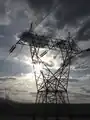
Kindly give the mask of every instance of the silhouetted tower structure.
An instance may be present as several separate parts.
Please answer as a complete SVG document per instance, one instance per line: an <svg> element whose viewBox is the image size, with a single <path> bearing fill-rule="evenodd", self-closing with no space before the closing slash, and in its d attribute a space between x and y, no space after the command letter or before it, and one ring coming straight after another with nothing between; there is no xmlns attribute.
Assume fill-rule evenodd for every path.
<svg viewBox="0 0 90 120"><path fill-rule="evenodd" d="M47 53L46 52L45 50L39 57L39 47L35 47L34 43L35 44L36 44L34 40L34 42L33 46L34 46L31 50L31 46L30 45L30 50L32 57L32 61L34 64L34 68L35 66L35 64L43 64L44 68L42 71L41 69L37 75L37 72L39 71L35 71L35 76L37 91L36 103L69 103L68 95L67 90L69 77L70 67L71 60L79 51L80 53L80 50L75 43L74 40L71 39L70 34L69 32L68 38L65 40L58 39L57 41L52 41L54 40L49 39L48 45L46 45L49 50L60 50L61 55L62 59L62 63L59 69L53 73L48 67L41 59L40 56L42 56ZM40 39L42 40L38 40L41 41L45 41L45 39ZM44 46L44 42L42 45Z"/></svg>
<svg viewBox="0 0 90 120"><path fill-rule="evenodd" d="M56 39L45 36L39 35L33 32L32 28L32 24L31 23L31 28L27 31L23 32L19 37L21 39L14 45L12 47L9 51L11 53L16 48L16 44L29 45L31 56L33 66L34 70L35 79L36 83L37 91L36 103L69 103L68 94L67 90L69 77L70 68L70 64L73 57L77 55L77 54L81 52L80 48L76 45L75 41L71 38L70 33L68 33L68 38L67 36L66 40L60 39ZM61 55L62 61L59 68L54 72L52 72L50 68L48 66L42 59L44 55L46 55L49 50L52 50L59 51ZM38 64L40 68L40 65L42 65L42 70L41 68L38 72L35 68ZM42 53L40 52L40 48L44 48L48 50L46 50Z"/></svg>

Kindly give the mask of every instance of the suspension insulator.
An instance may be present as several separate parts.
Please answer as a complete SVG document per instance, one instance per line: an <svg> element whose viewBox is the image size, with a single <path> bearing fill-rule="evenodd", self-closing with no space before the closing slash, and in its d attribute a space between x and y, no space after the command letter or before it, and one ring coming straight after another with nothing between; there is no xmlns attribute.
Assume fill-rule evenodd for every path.
<svg viewBox="0 0 90 120"><path fill-rule="evenodd" d="M45 51L39 56L42 57L46 54L47 54L48 51Z"/></svg>
<svg viewBox="0 0 90 120"><path fill-rule="evenodd" d="M12 53L16 47L16 43L15 45L13 45L9 51L9 53Z"/></svg>

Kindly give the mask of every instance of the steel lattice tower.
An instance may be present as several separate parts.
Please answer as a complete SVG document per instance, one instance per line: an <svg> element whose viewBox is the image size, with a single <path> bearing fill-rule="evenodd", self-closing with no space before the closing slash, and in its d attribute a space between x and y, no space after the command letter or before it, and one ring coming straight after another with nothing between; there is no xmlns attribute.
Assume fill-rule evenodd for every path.
<svg viewBox="0 0 90 120"><path fill-rule="evenodd" d="M19 36L20 40L14 45L13 45L9 51L11 53L15 49L17 44L28 45L29 45L31 56L34 71L35 79L36 83L37 91L36 103L69 103L68 94L67 90L69 77L70 68L70 64L73 57L77 55L77 54L81 52L81 51L77 45L76 45L75 41L71 38L70 33L68 33L68 36L66 40L58 39L51 39L53 38L43 36L36 34L30 29L29 31L24 32ZM47 48L49 52L49 50L52 50L59 51L61 55L62 61L59 68L56 71L52 72L51 70L45 62L41 59L47 52L47 51L45 51L41 54L39 50L41 49L39 48ZM39 71L36 71L35 68L36 64L44 66L42 67L44 68ZM29 44L24 44L27 43Z"/></svg>
<svg viewBox="0 0 90 120"><path fill-rule="evenodd" d="M46 38L48 37L38 35L33 32L30 30L25 32L20 35L20 39L15 45L13 45L9 52L11 53L16 47L16 44L19 44L26 45L25 42L27 42L29 46L31 55L32 62L34 70L35 79L36 83L37 91L36 103L69 103L68 95L67 90L69 77L70 67L71 60L76 54L80 53L80 49L78 47L75 43L73 39L70 36L70 32L66 40L58 39ZM62 58L62 63L59 68L59 69L54 72L52 72L46 63L41 59L47 52L45 50L41 55L39 51L40 48L47 48L49 52L49 50L53 50L57 51L57 49L60 53ZM36 72L35 67L37 64L41 65L41 64L43 65L43 69L39 71L37 71Z"/></svg>
<svg viewBox="0 0 90 120"><path fill-rule="evenodd" d="M41 70L39 74L38 75L36 70L35 72L35 76L37 91L36 103L69 103L68 95L67 90L69 77L70 65L71 60L75 55L79 51L80 51L79 49L74 42L70 37L70 33L67 39L68 40L62 41L64 40L59 40L55 42L56 41L51 41L52 43L52 45L49 45L48 43L48 48L53 50L57 50L57 48L59 49L61 54L62 54L62 59L63 61L60 67L56 72L52 73L50 69L48 67L41 59L39 55L39 47L35 47L35 39L33 43L33 49L31 45L28 46L30 46L30 50L32 57L32 61L34 64L34 68L35 66L35 64L43 64L44 68L44 70Z"/></svg>

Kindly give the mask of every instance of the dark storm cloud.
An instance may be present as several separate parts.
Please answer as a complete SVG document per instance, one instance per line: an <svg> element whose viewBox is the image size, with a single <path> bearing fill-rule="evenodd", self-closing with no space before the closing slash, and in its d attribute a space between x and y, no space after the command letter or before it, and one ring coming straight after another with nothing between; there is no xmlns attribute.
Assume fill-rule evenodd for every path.
<svg viewBox="0 0 90 120"><path fill-rule="evenodd" d="M76 39L79 40L86 40L90 39L90 19L88 17L90 14L90 8L89 4L90 6L90 1L88 0L62 0L64 1L60 1L61 7L62 5L61 10L59 9L56 13L56 18L58 21L58 25L59 29L61 26L62 28L66 25L75 26L73 27L79 28L79 31L77 31ZM80 26L80 21L84 22L83 23L83 25L81 24ZM86 19L88 20L85 20Z"/></svg>
<svg viewBox="0 0 90 120"><path fill-rule="evenodd" d="M31 7L35 9L35 10L39 10L39 11L43 9L47 11L50 10L51 6L52 8L53 2L55 0L27 0L30 6Z"/></svg>
<svg viewBox="0 0 90 120"><path fill-rule="evenodd" d="M88 17L90 14L90 1L88 0L58 0L58 7L57 11L55 8L53 12L55 12L55 14L54 14L57 21L57 26L59 29L63 29L65 25L74 26L75 28L79 28L79 32L78 30L77 33L76 38L79 40L88 40L90 37L90 29L89 31L90 25L90 19ZM55 2L55 0L37 0L39 1L35 0L28 0L29 5L33 7L32 8L37 12L38 10L39 12L43 10L43 9L48 12L49 10ZM79 23L81 22L79 21L83 21L83 25ZM86 19L88 20L85 20Z"/></svg>
<svg viewBox="0 0 90 120"><path fill-rule="evenodd" d="M75 0L61 0L63 1L59 0L61 1L59 2L61 5L62 6L60 10L59 8L56 14L56 18L61 21L60 22L62 25L62 23L65 24L71 24L69 25L74 24L78 21L78 19L85 17L86 17L90 14L90 10L89 7L90 1L88 0L77 0L79 1Z"/></svg>
<svg viewBox="0 0 90 120"><path fill-rule="evenodd" d="M85 22L81 27L77 34L77 39L81 40L85 40L83 41L88 40L90 39L90 19L89 17L88 21Z"/></svg>
<svg viewBox="0 0 90 120"><path fill-rule="evenodd" d="M56 19L60 21L61 23L66 24L71 24L77 22L77 20L85 16L85 17L89 15L90 15L90 11L89 6L90 8L89 4L90 6L90 1L88 0L77 0L79 1L75 0L58 0L57 3L58 1L58 5L60 5L60 6L56 12ZM42 8L46 10L49 8L50 9L55 1L56 0L37 0L39 1L35 0L28 0L28 4L29 3L35 8L40 10Z"/></svg>

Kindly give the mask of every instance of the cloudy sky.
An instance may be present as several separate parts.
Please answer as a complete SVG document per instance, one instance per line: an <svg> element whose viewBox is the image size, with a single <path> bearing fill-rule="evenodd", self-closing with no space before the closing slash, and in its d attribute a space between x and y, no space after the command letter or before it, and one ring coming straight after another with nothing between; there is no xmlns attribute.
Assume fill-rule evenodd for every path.
<svg viewBox="0 0 90 120"><path fill-rule="evenodd" d="M28 28L30 22L34 22L33 28L33 30L48 13L52 8L54 8L57 3L59 3L58 4L57 8L53 10L53 12L34 30L39 34L47 34L54 37L66 38L68 30L69 31L70 31L72 36L74 37L77 42L78 46L82 49L85 49L90 47L90 7L89 9L90 1L88 0L0 0L0 67L0 96L5 97L7 93L11 99L21 101L31 101L35 98L35 94L31 94L32 92L36 92L35 81L33 80L32 71L32 67L29 55L29 51L28 47L24 47L21 52L21 46L18 45L17 48L12 55L8 57L8 51L12 45L16 42L16 34L17 34L23 31ZM86 102L86 103L90 101L90 86L89 88L90 82L90 52L84 52L84 53L80 55L72 61L68 90L70 95L70 101L76 103ZM48 62L52 62L53 61L54 67L55 68L59 67L58 66L58 55L56 59L57 60L53 60L52 61L52 57L55 53L51 54L53 55L48 54L47 57Z"/></svg>

